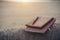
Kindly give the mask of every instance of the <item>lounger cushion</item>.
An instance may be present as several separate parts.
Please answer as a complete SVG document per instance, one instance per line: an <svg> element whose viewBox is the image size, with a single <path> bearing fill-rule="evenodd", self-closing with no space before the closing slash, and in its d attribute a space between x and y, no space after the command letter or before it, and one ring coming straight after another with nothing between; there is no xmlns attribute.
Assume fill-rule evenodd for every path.
<svg viewBox="0 0 60 40"><path fill-rule="evenodd" d="M48 28L52 26L54 23L56 19L54 19L45 26L41 29L39 28L34 28L28 27L24 30L28 32L33 32L44 33L48 30Z"/></svg>
<svg viewBox="0 0 60 40"><path fill-rule="evenodd" d="M25 25L28 27L33 27L38 28L42 28L52 20L55 18L51 17L45 17L41 16L41 17L34 18L32 21Z"/></svg>

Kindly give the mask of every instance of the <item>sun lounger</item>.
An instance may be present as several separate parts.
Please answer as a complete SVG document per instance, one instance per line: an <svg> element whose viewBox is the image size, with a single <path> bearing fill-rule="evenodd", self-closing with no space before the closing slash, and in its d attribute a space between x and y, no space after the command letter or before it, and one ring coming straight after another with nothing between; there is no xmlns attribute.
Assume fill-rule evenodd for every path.
<svg viewBox="0 0 60 40"><path fill-rule="evenodd" d="M32 21L25 25L28 27L25 29L25 31L32 32L45 33L54 23L56 19L52 17L38 17L36 18ZM34 22L34 23L33 24L33 22Z"/></svg>

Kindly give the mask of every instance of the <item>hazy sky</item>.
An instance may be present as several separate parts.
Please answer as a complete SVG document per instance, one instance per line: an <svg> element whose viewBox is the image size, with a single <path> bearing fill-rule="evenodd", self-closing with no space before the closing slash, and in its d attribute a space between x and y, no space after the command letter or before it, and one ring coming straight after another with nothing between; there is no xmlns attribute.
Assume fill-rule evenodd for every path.
<svg viewBox="0 0 60 40"><path fill-rule="evenodd" d="M23 2L21 1L26 2L34 2L45 1L51 1L49 0L17 0L15 1L19 1Z"/></svg>
<svg viewBox="0 0 60 40"><path fill-rule="evenodd" d="M53 0L3 0L6 1L11 1L22 2L49 2Z"/></svg>

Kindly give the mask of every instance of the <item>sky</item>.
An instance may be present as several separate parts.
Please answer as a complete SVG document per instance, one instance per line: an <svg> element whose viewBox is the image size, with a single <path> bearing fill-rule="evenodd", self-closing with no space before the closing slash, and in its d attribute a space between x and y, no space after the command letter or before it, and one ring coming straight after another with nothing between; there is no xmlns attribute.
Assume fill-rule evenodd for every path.
<svg viewBox="0 0 60 40"><path fill-rule="evenodd" d="M54 0L3 0L6 1L10 1L21 2L49 2Z"/></svg>

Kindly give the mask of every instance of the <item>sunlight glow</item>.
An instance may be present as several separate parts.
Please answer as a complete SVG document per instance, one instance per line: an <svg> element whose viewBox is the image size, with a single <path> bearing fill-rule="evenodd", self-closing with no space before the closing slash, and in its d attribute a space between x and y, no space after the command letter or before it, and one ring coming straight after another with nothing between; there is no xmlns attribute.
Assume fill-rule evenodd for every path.
<svg viewBox="0 0 60 40"><path fill-rule="evenodd" d="M18 2L50 2L52 0L5 0L7 1Z"/></svg>
<svg viewBox="0 0 60 40"><path fill-rule="evenodd" d="M30 0L15 0L18 2L30 2Z"/></svg>
<svg viewBox="0 0 60 40"><path fill-rule="evenodd" d="M14 0L17 2L43 2L48 0Z"/></svg>

